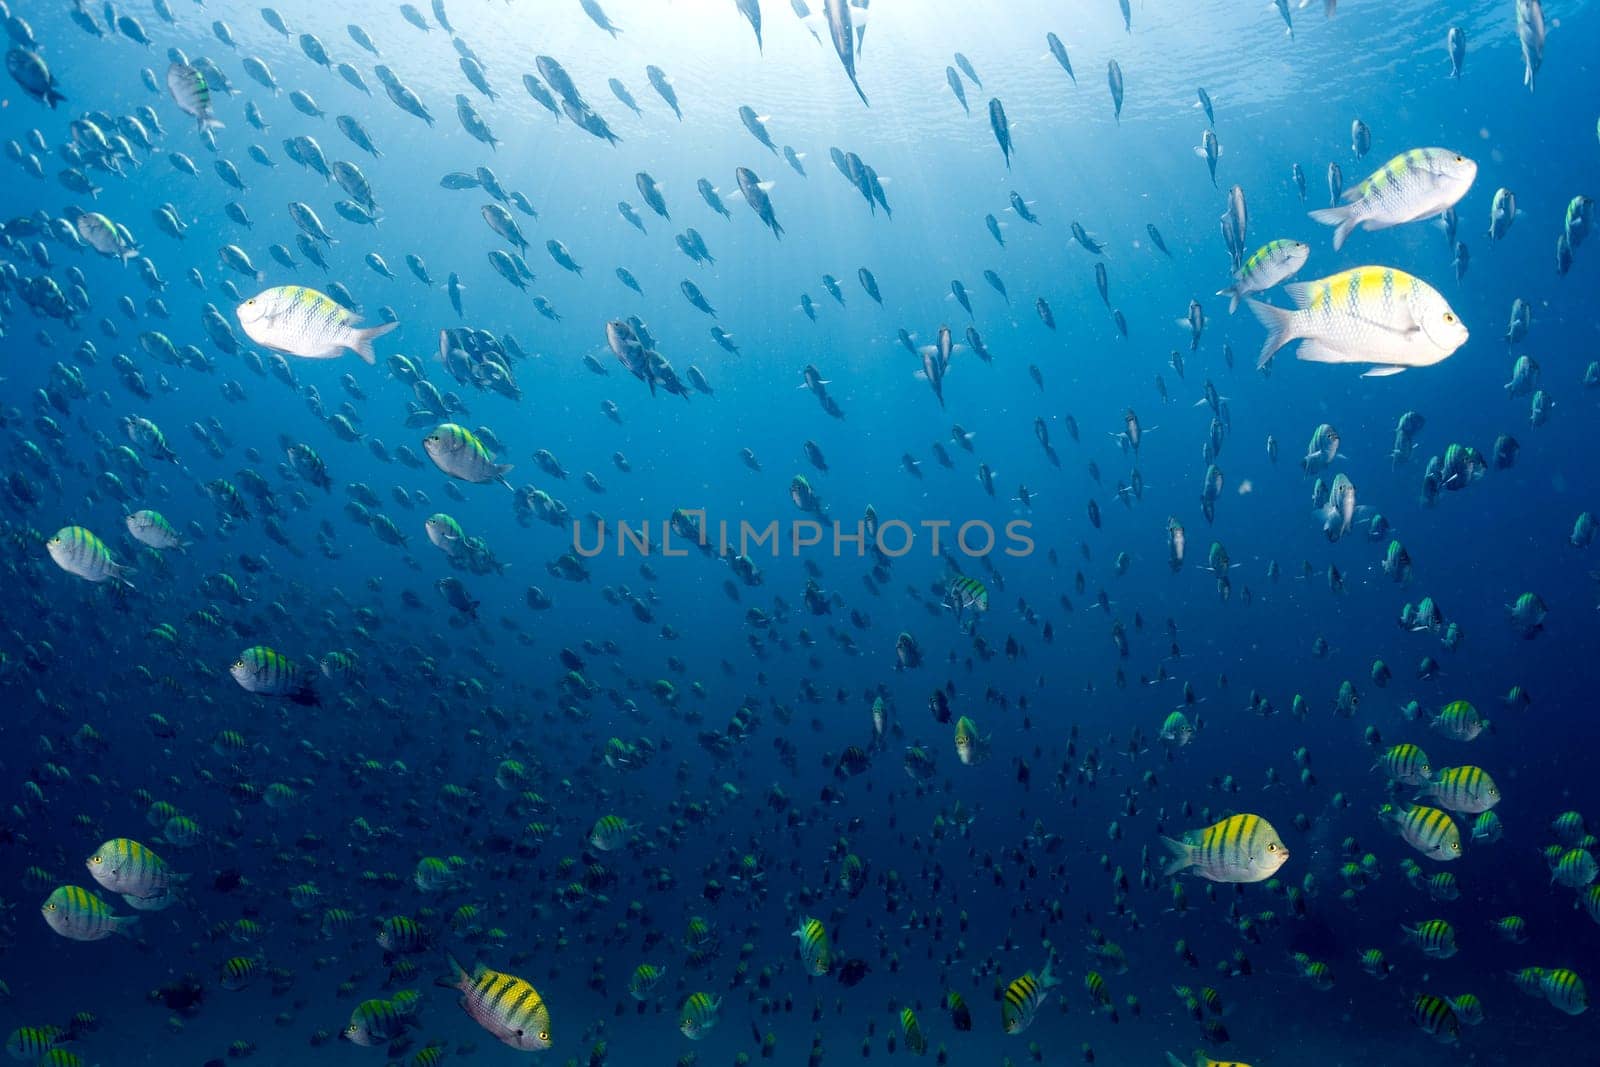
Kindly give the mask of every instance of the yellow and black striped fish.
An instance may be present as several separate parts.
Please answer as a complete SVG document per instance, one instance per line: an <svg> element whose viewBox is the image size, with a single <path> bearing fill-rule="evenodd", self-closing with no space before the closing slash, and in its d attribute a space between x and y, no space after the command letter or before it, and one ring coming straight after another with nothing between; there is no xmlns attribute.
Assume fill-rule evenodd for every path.
<svg viewBox="0 0 1600 1067"><path fill-rule="evenodd" d="M299 705L320 705L320 699L312 685L311 676L292 660L267 646L253 646L243 651L230 668L230 673L240 687L251 693L270 696L287 697Z"/></svg>
<svg viewBox="0 0 1600 1067"><path fill-rule="evenodd" d="M970 1032L973 1024L970 1010L959 993L949 990L944 999L944 1006L950 1015L952 1025L958 1032Z"/></svg>
<svg viewBox="0 0 1600 1067"><path fill-rule="evenodd" d="M1373 769L1381 768L1388 777L1409 785L1425 786L1432 777L1432 770L1428 756L1419 746L1409 743L1393 745L1380 757Z"/></svg>
<svg viewBox="0 0 1600 1067"><path fill-rule="evenodd" d="M360 1003L352 1013L348 1025L341 1033L341 1037L363 1047L373 1047L387 1043L402 1034L408 1024L408 1014L404 1012L392 1001L383 999L370 999Z"/></svg>
<svg viewBox="0 0 1600 1067"><path fill-rule="evenodd" d="M821 921L813 917L808 917L802 920L796 931L791 935L800 940L799 951L808 974L818 977L828 974L832 964L832 949L826 929Z"/></svg>
<svg viewBox="0 0 1600 1067"><path fill-rule="evenodd" d="M1589 1006L1585 985L1576 973L1566 968L1554 968L1544 971L1540 981L1541 989L1549 1003L1569 1015L1583 1014Z"/></svg>
<svg viewBox="0 0 1600 1067"><path fill-rule="evenodd" d="M1448 861L1458 859L1462 853L1459 829L1449 815L1439 809L1418 805L1409 805L1401 810L1386 804L1380 813L1414 849L1435 860Z"/></svg>
<svg viewBox="0 0 1600 1067"><path fill-rule="evenodd" d="M1445 919L1430 919L1419 923L1412 927L1401 927L1407 936L1430 958L1445 959L1455 955L1457 950L1454 927Z"/></svg>
<svg viewBox="0 0 1600 1067"><path fill-rule="evenodd" d="M1004 1032L1012 1036L1022 1033L1031 1025L1039 1008L1047 998L1049 990L1060 984L1052 973L1053 958L1042 969L1037 976L1031 971L1013 980L1004 991L1002 1007L1002 1019Z"/></svg>
<svg viewBox="0 0 1600 1067"><path fill-rule="evenodd" d="M1467 765L1440 769L1432 780L1423 785L1417 795L1418 799L1432 798L1445 808L1458 813L1478 814L1493 808L1501 800L1501 793L1491 776L1480 767Z"/></svg>
<svg viewBox="0 0 1600 1067"><path fill-rule="evenodd" d="M47 924L60 936L79 941L97 941L115 934L130 936L133 928L138 921L138 916L119 916L98 896L79 886L66 885L56 888L41 906L41 913Z"/></svg>
<svg viewBox="0 0 1600 1067"><path fill-rule="evenodd" d="M6 1051L14 1059L29 1061L37 1060L61 1043L70 1039L66 1032L60 1027L49 1025L45 1026L23 1026L13 1031L5 1044Z"/></svg>
<svg viewBox="0 0 1600 1067"><path fill-rule="evenodd" d="M479 964L471 974L452 956L447 956L454 977L449 980L441 979L439 983L461 991L460 1005L467 1014L503 1043L520 1050L535 1051L549 1049L552 1044L550 1013L541 995L525 980L516 976L494 971Z"/></svg>
<svg viewBox="0 0 1600 1067"><path fill-rule="evenodd" d="M1271 877L1288 859L1289 853L1277 832L1268 821L1258 815L1245 813L1231 816L1203 829L1189 832L1180 840L1162 838L1172 854L1164 873L1170 876L1189 869L1211 881L1236 883L1259 882Z"/></svg>
<svg viewBox="0 0 1600 1067"><path fill-rule="evenodd" d="M1440 997L1430 994L1418 994L1412 1000L1411 1019L1417 1026L1443 1043L1452 1044L1460 1039L1460 1023L1447 1001Z"/></svg>
<svg viewBox="0 0 1600 1067"><path fill-rule="evenodd" d="M703 992L696 992L686 998L680 1011L680 1031L691 1040L701 1040L717 1024L722 1001L721 997Z"/></svg>
<svg viewBox="0 0 1600 1067"><path fill-rule="evenodd" d="M63 528L46 542L46 548L53 561L63 570L87 581L98 583L113 579L131 587L124 576L125 569L114 561L106 544L92 532L82 527L72 526Z"/></svg>
<svg viewBox="0 0 1600 1067"><path fill-rule="evenodd" d="M901 1010L901 1022L905 1046L908 1051L919 1056L925 1054L927 1049L927 1042L915 1013L909 1006Z"/></svg>
<svg viewBox="0 0 1600 1067"><path fill-rule="evenodd" d="M387 952L397 952L404 954L410 952L422 952L432 940L425 926L407 915L396 915L386 919L378 931L378 944Z"/></svg>
<svg viewBox="0 0 1600 1067"><path fill-rule="evenodd" d="M159 856L138 841L126 838L116 838L104 842L85 862L96 882L109 891L138 898L149 898L159 896L177 884L187 880L188 876L175 874Z"/></svg>
<svg viewBox="0 0 1600 1067"><path fill-rule="evenodd" d="M260 973L260 961L251 957L237 956L225 961L220 969L219 984L225 989L235 992L244 988Z"/></svg>

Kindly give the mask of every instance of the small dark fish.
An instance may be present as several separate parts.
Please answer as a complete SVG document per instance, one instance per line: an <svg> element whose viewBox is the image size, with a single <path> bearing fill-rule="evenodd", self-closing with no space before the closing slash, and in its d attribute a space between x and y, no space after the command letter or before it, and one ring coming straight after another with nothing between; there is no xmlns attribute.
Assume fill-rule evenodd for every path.
<svg viewBox="0 0 1600 1067"><path fill-rule="evenodd" d="M997 142L1003 151L1007 167L1009 171L1012 151L1012 140L1008 121L1001 101L997 97L990 99L988 107L991 127Z"/></svg>
<svg viewBox="0 0 1600 1067"><path fill-rule="evenodd" d="M863 288L872 300L881 306L883 302L877 281L872 272L866 266L858 269L858 277Z"/></svg>
<svg viewBox="0 0 1600 1067"><path fill-rule="evenodd" d="M1067 51L1060 39L1053 31L1047 34L1047 43L1051 53L1076 85L1076 80Z"/></svg>
<svg viewBox="0 0 1600 1067"><path fill-rule="evenodd" d="M831 39L841 63L863 104L871 106L859 84L856 69L857 42L850 0L824 0L824 12Z"/></svg>
<svg viewBox="0 0 1600 1067"><path fill-rule="evenodd" d="M784 230L776 219L767 191L771 186L771 182L762 182L756 174L748 168L740 167L736 173L738 184L749 205L763 222L771 229L775 237L781 240Z"/></svg>
<svg viewBox="0 0 1600 1067"><path fill-rule="evenodd" d="M560 106L548 88L533 75L524 73L523 78L523 83L528 94L537 102L555 115L559 123L562 112Z"/></svg>
<svg viewBox="0 0 1600 1067"><path fill-rule="evenodd" d="M962 53L956 52L953 57L956 64L961 70L978 88L982 88L982 83L969 59Z"/></svg>
<svg viewBox="0 0 1600 1067"><path fill-rule="evenodd" d="M758 52L764 54L764 47L762 39L762 15L760 7L760 0L735 0L736 6L739 11L749 22L754 32L758 46Z"/></svg>
<svg viewBox="0 0 1600 1067"><path fill-rule="evenodd" d="M636 184L646 204L661 217L670 221L670 216L664 198L656 181L648 172L641 171L636 174Z"/></svg>
<svg viewBox="0 0 1600 1067"><path fill-rule="evenodd" d="M742 122L748 131L763 145L776 155L778 150L765 126L768 117L759 115L749 106L745 105L740 107L738 112Z"/></svg>
<svg viewBox="0 0 1600 1067"><path fill-rule="evenodd" d="M624 85L617 78L611 78L608 82L609 88L621 103L637 115L642 116L642 112L634 98Z"/></svg>
<svg viewBox="0 0 1600 1067"><path fill-rule="evenodd" d="M651 65L646 68L647 78L652 86L669 106L673 111L678 120L682 122L682 113L676 93L662 69L657 66Z"/></svg>
<svg viewBox="0 0 1600 1067"><path fill-rule="evenodd" d="M857 958L845 960L839 967L838 974L839 983L847 987L853 987L863 980L871 970L870 965L864 960Z"/></svg>
<svg viewBox="0 0 1600 1067"><path fill-rule="evenodd" d="M964 85L959 74L954 67L946 67L947 81L953 93L963 108L964 113L970 114L970 110L965 93Z"/></svg>
<svg viewBox="0 0 1600 1067"><path fill-rule="evenodd" d="M608 33L614 38L621 32L610 20L596 0L580 0L580 5L585 12L597 26Z"/></svg>

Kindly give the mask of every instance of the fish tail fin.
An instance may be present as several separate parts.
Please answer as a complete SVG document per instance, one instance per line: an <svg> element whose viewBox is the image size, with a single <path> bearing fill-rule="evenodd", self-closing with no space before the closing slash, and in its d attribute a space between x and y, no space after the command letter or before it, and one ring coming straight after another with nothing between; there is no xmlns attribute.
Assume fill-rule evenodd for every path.
<svg viewBox="0 0 1600 1067"><path fill-rule="evenodd" d="M1171 854L1163 870L1163 876L1172 876L1193 865L1193 859L1191 847L1182 841L1163 836L1162 841Z"/></svg>
<svg viewBox="0 0 1600 1067"><path fill-rule="evenodd" d="M400 324L397 322L388 322L373 327L356 330L357 337L352 347L359 357L369 365L375 365L376 359L372 343L376 339L394 330Z"/></svg>
<svg viewBox="0 0 1600 1067"><path fill-rule="evenodd" d="M114 930L117 934L128 937L133 937L142 916L133 914L125 916L114 918Z"/></svg>
<svg viewBox="0 0 1600 1067"><path fill-rule="evenodd" d="M1339 251L1345 241L1361 220L1357 216L1353 209L1354 205L1342 205L1323 209L1315 209L1309 212L1309 216L1318 223L1335 226L1333 237L1333 249Z"/></svg>
<svg viewBox="0 0 1600 1067"><path fill-rule="evenodd" d="M1267 329L1268 333L1258 358L1257 369L1266 367L1278 351L1296 337L1294 322L1294 312L1252 299L1246 301L1248 308Z"/></svg>
<svg viewBox="0 0 1600 1067"><path fill-rule="evenodd" d="M445 956L451 972L450 977L440 977L435 979L435 985L447 988L459 988L471 975L450 951L446 951Z"/></svg>

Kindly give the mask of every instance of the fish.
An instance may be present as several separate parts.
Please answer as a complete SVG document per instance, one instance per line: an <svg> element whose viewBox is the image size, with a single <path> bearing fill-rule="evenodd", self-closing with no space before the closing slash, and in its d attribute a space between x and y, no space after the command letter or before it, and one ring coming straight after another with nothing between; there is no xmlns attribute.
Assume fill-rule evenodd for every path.
<svg viewBox="0 0 1600 1067"><path fill-rule="evenodd" d="M1431 366L1453 355L1467 339L1469 333L1445 299L1426 282L1393 268L1367 265L1311 282L1291 283L1284 288L1299 310L1284 310L1253 299L1247 305L1269 332L1256 365L1266 367L1278 350L1294 340L1301 340L1298 359L1326 363L1369 363L1377 365L1366 376L1387 376L1409 368Z"/></svg>
<svg viewBox="0 0 1600 1067"><path fill-rule="evenodd" d="M388 322L365 328L358 326L359 318L325 294L304 286L283 286L265 290L235 307L235 314L247 336L254 342L277 352L312 359L334 358L348 351L354 352L369 365L376 365L376 355L372 342L397 328L399 322Z"/></svg>
<svg viewBox="0 0 1600 1067"><path fill-rule="evenodd" d="M761 220L773 233L775 238L781 240L784 230L777 220L768 193L773 186L772 182L764 182L749 168L739 167L736 172L736 181L747 203Z"/></svg>
<svg viewBox="0 0 1600 1067"><path fill-rule="evenodd" d="M1294 275L1305 265L1310 253L1310 247L1302 242L1281 239L1269 242L1254 252L1234 274L1234 285L1215 294L1229 297L1229 314L1235 313L1241 299L1251 294L1271 289Z"/></svg>
<svg viewBox="0 0 1600 1067"><path fill-rule="evenodd" d="M1516 0L1515 9L1517 34L1525 66L1523 82L1531 93L1535 91L1537 78L1542 66L1546 29L1541 0Z"/></svg>
<svg viewBox="0 0 1600 1067"><path fill-rule="evenodd" d="M1008 1035L1015 1036L1026 1031L1036 1018L1039 1009L1048 998L1050 990L1062 984L1053 974L1053 955L1037 974L1031 971L1011 981L1003 991L1002 1002L1002 1029Z"/></svg>
<svg viewBox="0 0 1600 1067"><path fill-rule="evenodd" d="M473 483L496 481L510 489L514 489L504 476L513 469L513 465L497 463L476 434L458 424L447 422L440 424L423 439L424 451L440 470L454 478Z"/></svg>
<svg viewBox="0 0 1600 1067"><path fill-rule="evenodd" d="M946 70L947 83L966 114L971 114L965 92L964 84L960 75L953 66L948 66Z"/></svg>
<svg viewBox="0 0 1600 1067"><path fill-rule="evenodd" d="M849 0L823 0L823 10L830 37L841 64L858 96L864 105L871 106L860 85L856 69L857 42L855 36L854 17L853 12L855 5Z"/></svg>
<svg viewBox="0 0 1600 1067"><path fill-rule="evenodd" d="M197 66L175 62L168 67L166 81L169 94L181 110L195 118L197 126L202 134L212 130L223 128L224 124L216 118L211 109L211 92L206 76Z"/></svg>
<svg viewBox="0 0 1600 1067"><path fill-rule="evenodd" d="M1053 31L1046 34L1047 45L1051 54L1076 86L1076 80L1066 48L1059 37Z"/></svg>
<svg viewBox="0 0 1600 1067"><path fill-rule="evenodd" d="M275 650L265 646L253 646L242 651L230 667L229 672L241 689L254 694L286 698L299 705L312 706L320 704L320 697L315 688L313 674Z"/></svg>
<svg viewBox="0 0 1600 1067"><path fill-rule="evenodd" d="M1338 252L1354 229L1380 230L1441 214L1451 208L1465 196L1476 178L1477 163L1463 155L1441 148L1411 149L1394 157L1357 186L1343 191L1344 206L1311 210L1310 217L1320 223L1334 226L1333 247Z"/></svg>
<svg viewBox="0 0 1600 1067"><path fill-rule="evenodd" d="M1380 817L1412 847L1431 859L1448 862L1459 858L1461 854L1461 839L1459 829L1449 815L1435 808L1413 804L1400 808L1387 804L1384 811L1380 811Z"/></svg>
<svg viewBox="0 0 1600 1067"><path fill-rule="evenodd" d="M1182 840L1162 838L1171 855L1164 872L1168 875L1191 871L1210 881L1242 883L1263 881L1277 872L1289 858L1289 852L1271 823L1254 813L1231 816L1201 830L1189 831Z"/></svg>
<svg viewBox="0 0 1600 1067"><path fill-rule="evenodd" d="M807 973L814 977L820 977L827 974L832 968L833 958L831 944L826 929L819 919L805 918L791 935L799 940L799 952Z"/></svg>
<svg viewBox="0 0 1600 1067"><path fill-rule="evenodd" d="M75 941L98 941L116 935L131 937L139 921L139 915L117 916L99 896L79 886L63 885L53 890L41 906L41 913L47 925L60 936Z"/></svg>
<svg viewBox="0 0 1600 1067"><path fill-rule="evenodd" d="M760 6L760 0L735 0L736 7L750 25L756 38L758 46L758 53L764 53L764 45L762 39L762 14Z"/></svg>
<svg viewBox="0 0 1600 1067"><path fill-rule="evenodd" d="M459 1004L465 1013L499 1041L519 1051L539 1051L551 1048L553 1044L550 1012L542 996L523 978L493 970L479 963L470 973L453 955L446 954L452 977L438 980L441 985L460 990Z"/></svg>
<svg viewBox="0 0 1600 1067"><path fill-rule="evenodd" d="M717 1024L722 1003L722 997L703 992L696 992L686 998L680 1010L680 1030L689 1040L702 1040Z"/></svg>
<svg viewBox="0 0 1600 1067"><path fill-rule="evenodd" d="M66 101L66 95L60 91L58 84L43 58L27 47L13 47L6 53L6 66L8 74L27 95L54 110L59 103Z"/></svg>
<svg viewBox="0 0 1600 1067"><path fill-rule="evenodd" d="M64 571L86 581L97 584L110 581L131 589L131 583L126 576L130 572L128 568L115 562L108 547L95 534L83 527L69 526L61 529L46 542L46 549L52 560Z"/></svg>
<svg viewBox="0 0 1600 1067"><path fill-rule="evenodd" d="M988 109L991 128L997 142L1002 150L1008 171L1010 169L1012 146L1010 127L1001 101L996 97L989 100Z"/></svg>

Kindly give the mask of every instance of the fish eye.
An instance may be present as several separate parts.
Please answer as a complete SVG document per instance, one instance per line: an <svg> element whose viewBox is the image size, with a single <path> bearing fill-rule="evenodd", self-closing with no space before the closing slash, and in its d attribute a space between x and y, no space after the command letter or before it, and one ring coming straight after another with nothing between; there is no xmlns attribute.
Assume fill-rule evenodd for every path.
<svg viewBox="0 0 1600 1067"><path fill-rule="evenodd" d="M537 1034L539 1040L548 1042L549 1038L549 1035L547 1031L542 1031Z"/></svg>
<svg viewBox="0 0 1600 1067"><path fill-rule="evenodd" d="M1444 321L1447 323L1452 323L1455 321L1455 317L1453 313L1447 312L1444 316Z"/></svg>
<svg viewBox="0 0 1600 1067"><path fill-rule="evenodd" d="M57 905L54 903L50 903L46 905L46 910L53 911L57 910Z"/></svg>
<svg viewBox="0 0 1600 1067"><path fill-rule="evenodd" d="M1268 849L1269 853L1275 853L1277 850L1277 844L1269 844Z"/></svg>
<svg viewBox="0 0 1600 1067"><path fill-rule="evenodd" d="M1452 851L1460 852L1460 842L1451 842L1451 847Z"/></svg>

